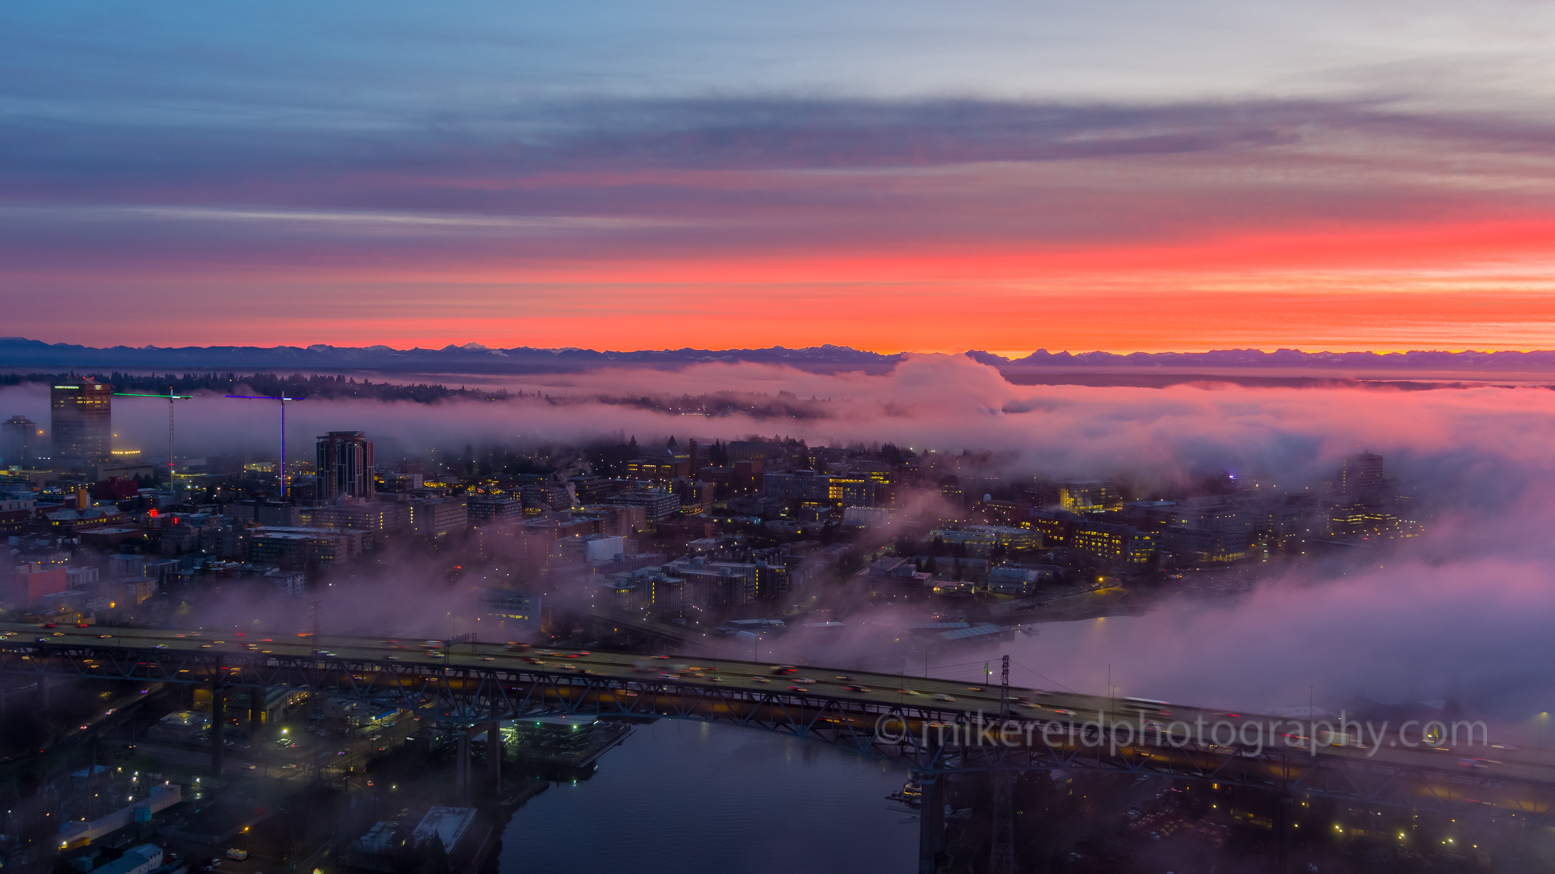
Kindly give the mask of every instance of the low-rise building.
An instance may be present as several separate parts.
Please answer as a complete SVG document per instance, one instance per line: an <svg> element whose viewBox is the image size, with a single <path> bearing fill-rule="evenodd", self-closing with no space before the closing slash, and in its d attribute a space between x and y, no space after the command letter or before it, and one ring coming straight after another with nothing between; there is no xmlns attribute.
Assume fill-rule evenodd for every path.
<svg viewBox="0 0 1555 874"><path fill-rule="evenodd" d="M931 592L932 573L918 571L914 561L904 558L889 556L877 560L856 574L853 580L867 586L871 597L887 599L905 598L914 600L928 597Z"/></svg>
<svg viewBox="0 0 1555 874"><path fill-rule="evenodd" d="M1040 547L1043 541L1041 532L1026 528L995 526L967 526L959 528L930 531L930 537L950 546L964 546L967 556L986 557L1001 549L1007 552L1024 551Z"/></svg>
<svg viewBox="0 0 1555 874"><path fill-rule="evenodd" d="M6 577L0 580L0 599L25 607L35 606L44 598L66 591L69 585L67 568L63 565L46 565L42 563L27 563L14 566Z"/></svg>
<svg viewBox="0 0 1555 874"><path fill-rule="evenodd" d="M391 535L410 527L410 506L405 502L355 499L317 506L300 508L298 512L300 522L298 527L344 529L364 531L363 550L380 549Z"/></svg>
<svg viewBox="0 0 1555 874"><path fill-rule="evenodd" d="M663 566L663 573L685 580L693 593L692 598L696 603L723 608L741 606L759 601L775 601L787 594L789 587L788 569L781 565L772 565L764 561L748 562L711 561L702 556L678 559Z"/></svg>
<svg viewBox="0 0 1555 874"><path fill-rule="evenodd" d="M680 498L675 494L663 489L632 489L617 494L607 499L607 503L641 506L648 520L656 522L676 515L680 508Z"/></svg>
<svg viewBox="0 0 1555 874"><path fill-rule="evenodd" d="M877 505L876 490L878 483L867 474L821 474L814 471L801 470L790 472L768 472L763 475L762 486L763 496L786 504L796 502L802 505L827 506L836 508L853 507L872 507Z"/></svg>
<svg viewBox="0 0 1555 874"><path fill-rule="evenodd" d="M468 529L469 525L468 509L464 499L448 498L437 496L426 496L409 501L409 525L417 535L432 538L440 537Z"/></svg>
<svg viewBox="0 0 1555 874"><path fill-rule="evenodd" d="M844 508L843 514L843 526L854 528L881 528L889 524L891 512L889 508L883 507L871 507L852 506Z"/></svg>
<svg viewBox="0 0 1555 874"><path fill-rule="evenodd" d="M439 839L446 851L452 855L456 851L460 843L469 832L476 815L475 808L459 808L438 806L430 808L412 834L416 846L424 846L435 836Z"/></svg>
<svg viewBox="0 0 1555 874"><path fill-rule="evenodd" d="M254 563L274 565L286 570L304 570L345 561L362 553L364 532L350 529L273 527L259 527L247 531L247 559Z"/></svg>
<svg viewBox="0 0 1555 874"><path fill-rule="evenodd" d="M479 526L522 518L524 506L522 501L503 495L467 495L466 502L470 524L474 526Z"/></svg>

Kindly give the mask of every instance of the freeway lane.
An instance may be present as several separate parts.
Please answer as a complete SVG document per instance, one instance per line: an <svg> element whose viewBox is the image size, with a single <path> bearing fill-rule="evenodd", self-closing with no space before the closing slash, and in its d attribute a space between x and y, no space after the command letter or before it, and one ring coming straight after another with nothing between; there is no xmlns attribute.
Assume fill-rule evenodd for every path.
<svg viewBox="0 0 1555 874"><path fill-rule="evenodd" d="M1000 689L948 680L802 666L781 675L777 666L764 663L683 657L658 658L619 653L573 651L480 642L458 643L446 651L441 641L322 635L316 642L306 633L284 633L94 627L44 628L34 624L0 623L0 650L8 643L148 652L325 657L392 665L511 670L558 675L580 675L638 683L667 680L683 686L779 693L934 710L940 719L955 719L958 715L996 717L1001 708ZM1547 751L1462 746L1458 749L1391 746L1386 737L1376 751L1336 745L1318 746L1319 757L1432 771L1555 785L1555 755ZM1012 687L1010 709L1016 719L1079 727L1105 710L1113 720L1150 724L1171 722L1242 725L1252 720L1273 721L1281 718L1208 709ZM1171 748L1140 745L1138 751L1169 762L1175 757ZM1293 721L1286 721L1282 732L1302 732Z"/></svg>

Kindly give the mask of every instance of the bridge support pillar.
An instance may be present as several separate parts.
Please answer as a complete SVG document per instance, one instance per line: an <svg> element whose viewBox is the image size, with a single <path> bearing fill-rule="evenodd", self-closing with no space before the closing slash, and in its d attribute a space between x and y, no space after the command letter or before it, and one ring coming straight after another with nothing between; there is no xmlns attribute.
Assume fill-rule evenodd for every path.
<svg viewBox="0 0 1555 874"><path fill-rule="evenodd" d="M252 686L249 692L249 730L252 742L256 744L263 725L264 709L266 688L261 686Z"/></svg>
<svg viewBox="0 0 1555 874"><path fill-rule="evenodd" d="M1290 870L1291 840L1294 811L1294 798L1288 792L1280 796L1276 822L1276 874L1287 874Z"/></svg>
<svg viewBox="0 0 1555 874"><path fill-rule="evenodd" d="M501 772L503 748L499 722L492 722L486 725L486 735L487 739L486 752L488 778L491 790L494 795L500 794L501 788Z"/></svg>
<svg viewBox="0 0 1555 874"><path fill-rule="evenodd" d="M470 780L470 740L468 731L460 731L458 735L456 771L456 795L462 804L469 800Z"/></svg>
<svg viewBox="0 0 1555 874"><path fill-rule="evenodd" d="M221 780L223 764L225 711L225 691L218 679L212 686L212 695L211 728L210 735L212 747L212 756L211 765L213 777L219 786Z"/></svg>
<svg viewBox="0 0 1555 874"><path fill-rule="evenodd" d="M919 874L934 874L938 871L940 858L944 848L944 786L946 778L943 774L926 773L921 776L920 835Z"/></svg>
<svg viewBox="0 0 1555 874"><path fill-rule="evenodd" d="M1013 807L1013 786L1015 778L1012 771L1002 768L994 772L995 789L993 809L991 854L989 868L990 874L1015 874Z"/></svg>

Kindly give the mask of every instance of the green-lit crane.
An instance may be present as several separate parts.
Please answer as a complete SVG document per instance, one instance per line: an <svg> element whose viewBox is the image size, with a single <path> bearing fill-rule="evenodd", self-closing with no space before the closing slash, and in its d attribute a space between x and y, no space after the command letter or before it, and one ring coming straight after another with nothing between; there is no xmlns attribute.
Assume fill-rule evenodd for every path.
<svg viewBox="0 0 1555 874"><path fill-rule="evenodd" d="M169 425L168 446L169 488L176 493L175 464L175 432L174 401L182 399L189 399L193 396L176 395L170 385L168 394L114 392L113 396L126 397L137 397L166 399L169 403Z"/></svg>

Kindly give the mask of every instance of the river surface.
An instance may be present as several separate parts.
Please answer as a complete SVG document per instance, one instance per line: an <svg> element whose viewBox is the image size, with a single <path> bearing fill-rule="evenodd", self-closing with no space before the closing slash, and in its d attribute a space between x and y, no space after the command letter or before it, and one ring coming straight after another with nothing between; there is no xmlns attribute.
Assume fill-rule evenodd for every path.
<svg viewBox="0 0 1555 874"><path fill-rule="evenodd" d="M884 799L908 778L905 768L815 742L728 726L665 720L643 726L598 760L598 771L587 781L552 786L516 812L503 835L500 874L727 872L770 874L915 871L918 827L910 812Z"/></svg>

